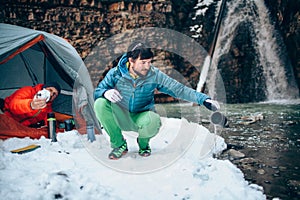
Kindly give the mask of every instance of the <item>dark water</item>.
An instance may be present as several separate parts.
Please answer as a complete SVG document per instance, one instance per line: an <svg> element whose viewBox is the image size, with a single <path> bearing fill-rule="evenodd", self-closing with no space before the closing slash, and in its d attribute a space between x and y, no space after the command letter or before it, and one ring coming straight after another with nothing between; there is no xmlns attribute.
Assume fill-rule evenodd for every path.
<svg viewBox="0 0 300 200"><path fill-rule="evenodd" d="M269 103L241 104L227 104L222 106L221 112L225 114L229 121L229 128L218 128L216 133L223 137L230 148L245 154L244 158L232 158L225 150L219 157L219 159L228 159L243 171L246 180L250 182L262 186L268 199L272 199L276 197L280 199L300 199L300 101L299 99L294 101L285 101ZM161 104L157 105L157 110L162 116L179 118L183 117L190 121L199 123L206 127L213 132L215 131L214 127L209 122L210 113L205 108L195 107L187 103L181 104ZM261 117L261 119L251 124L244 124L248 121L244 117L254 116Z"/></svg>

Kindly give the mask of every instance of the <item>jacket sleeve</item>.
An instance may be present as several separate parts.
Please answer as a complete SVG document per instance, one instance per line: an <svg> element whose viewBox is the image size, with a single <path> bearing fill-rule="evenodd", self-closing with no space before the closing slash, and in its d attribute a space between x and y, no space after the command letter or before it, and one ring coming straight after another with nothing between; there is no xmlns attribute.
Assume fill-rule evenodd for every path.
<svg viewBox="0 0 300 200"><path fill-rule="evenodd" d="M109 71L104 78L98 85L94 92L94 98L95 100L101 97L103 97L103 95L107 90L112 89L116 86L115 85L114 74L117 69L118 68L113 68L109 70Z"/></svg>
<svg viewBox="0 0 300 200"><path fill-rule="evenodd" d="M156 75L158 85L157 89L161 92L168 94L176 98L178 98L187 101L196 103L200 105L202 105L205 100L210 98L209 96L203 93L198 92L195 90L180 83L174 79L168 76L162 72L158 70L157 77Z"/></svg>
<svg viewBox="0 0 300 200"><path fill-rule="evenodd" d="M34 89L30 89L33 87L25 87L20 89L14 94L14 95L9 104L9 110L14 114L18 114L16 115L29 113L33 112L33 111L30 105L36 92Z"/></svg>

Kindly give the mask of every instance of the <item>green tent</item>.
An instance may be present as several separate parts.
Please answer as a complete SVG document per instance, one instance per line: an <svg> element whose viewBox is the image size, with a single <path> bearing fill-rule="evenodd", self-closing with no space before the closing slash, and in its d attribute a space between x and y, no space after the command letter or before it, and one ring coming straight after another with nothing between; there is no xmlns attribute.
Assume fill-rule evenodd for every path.
<svg viewBox="0 0 300 200"><path fill-rule="evenodd" d="M73 115L76 121L76 114L82 116L86 122L93 123L100 131L100 126L93 112L93 86L87 68L79 55L73 46L69 44L66 40L55 35L41 31L26 28L18 26L0 23L0 72L1 76L0 81L0 98L4 98L12 93L19 88L25 86L32 86L41 83L45 83L55 81L59 83L62 89L61 94L53 103L53 110L65 114Z"/></svg>

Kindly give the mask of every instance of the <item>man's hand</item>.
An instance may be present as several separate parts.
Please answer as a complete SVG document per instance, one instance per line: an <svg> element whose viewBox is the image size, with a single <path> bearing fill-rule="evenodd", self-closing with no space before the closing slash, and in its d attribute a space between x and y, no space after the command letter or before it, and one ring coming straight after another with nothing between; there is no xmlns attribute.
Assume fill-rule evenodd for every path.
<svg viewBox="0 0 300 200"><path fill-rule="evenodd" d="M208 99L204 101L203 104L206 108L212 111L216 111L221 108L220 107L220 106L218 102L210 99Z"/></svg>
<svg viewBox="0 0 300 200"><path fill-rule="evenodd" d="M116 89L109 89L111 90L107 90L104 94L104 96L105 98L113 103L115 103L121 101L123 97L121 95Z"/></svg>
<svg viewBox="0 0 300 200"><path fill-rule="evenodd" d="M42 109L46 107L47 106L46 101L46 99L35 99L37 98L33 99L30 105L33 110Z"/></svg>

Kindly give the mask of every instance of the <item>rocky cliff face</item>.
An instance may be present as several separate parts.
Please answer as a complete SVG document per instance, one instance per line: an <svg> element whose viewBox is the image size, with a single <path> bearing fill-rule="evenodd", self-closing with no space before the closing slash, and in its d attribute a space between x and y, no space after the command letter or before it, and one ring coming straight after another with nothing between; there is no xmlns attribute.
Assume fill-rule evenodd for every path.
<svg viewBox="0 0 300 200"><path fill-rule="evenodd" d="M7 1L2 5L1 14L1 21L26 27L46 31L60 36L69 40L71 44L75 47L84 59L89 53L90 49L100 41L105 39L113 35L132 29L139 28L145 26L151 26L164 27L167 23L174 26L174 22L167 21L168 16L172 11L172 6L170 0L152 2L141 0L126 1L90 0L92 1L82 0L66 1L62 0L52 1L53 0L37 1L27 1L18 0L14 1Z"/></svg>
<svg viewBox="0 0 300 200"><path fill-rule="evenodd" d="M84 60L98 44L98 43L118 34L143 27L160 27L167 28L179 31L184 31L188 29L187 22L187 18L196 2L187 0L182 1L160 0L133 0L129 1L111 0L61 0L29 1L16 0L12 1L5 1L1 3L0 20L1 22L19 25L25 27L41 30L55 34L68 40L77 50ZM158 51L156 61L164 60L162 68L168 69L173 67L172 62L177 63L177 68L183 72L185 67L181 67L181 61L178 57L178 63L174 60L170 61L171 58L177 60L176 55L165 53ZM91 74L95 86L102 76L97 71L97 65L93 65L89 70ZM188 70L193 66L187 65L187 69L190 73L184 72L188 78L194 70ZM110 48L105 53L109 56ZM197 72L193 77L198 77ZM195 85L197 80L192 83Z"/></svg>
<svg viewBox="0 0 300 200"><path fill-rule="evenodd" d="M196 10L194 8L198 0L108 0L46 0L42 1L34 0L12 0L14 1L3 0L0 6L0 22L8 23L45 31L55 34L67 39L77 50L83 59L86 59L91 52L100 42L118 34L131 30L146 27L168 28L190 36L193 34L190 30L190 26L194 24L191 20L195 15ZM250 40L247 40L247 35L251 35L251 26L249 29L246 24L241 24L238 31L245 32L245 38L236 37L230 51L231 53L223 57L220 62L223 63L223 73L225 81L226 90L231 92L227 94L227 101L233 103L255 101L263 100L264 97L254 98L245 90L253 90L253 93L261 93L265 86L259 83L264 81L259 79L256 83L244 77L243 72L249 72L255 75L261 73L261 69L251 69L250 67L256 55L247 53L253 49ZM273 1L265 0L270 10L271 15L284 39L299 84L300 80L299 31L300 33L299 0L290 1L284 0ZM182 73L190 85L195 88L197 84L199 75L199 70L194 66L179 56L173 53L155 50L156 56L153 63L159 66L168 73L172 69ZM199 16L195 17L199 24L203 24L201 37L194 39L208 51L212 38L212 34L215 23L215 13L219 0L215 0L214 3L207 7L207 11L205 16ZM94 65L88 65L94 85L103 77L103 71L98 72L99 66L103 67L100 63L95 60ZM111 49L103 47L105 55L111 56ZM258 82L259 86L258 90L253 89ZM115 63L109 63L106 68L110 67ZM242 95L243 99L239 99Z"/></svg>

